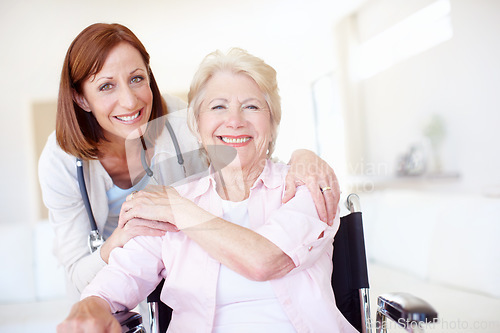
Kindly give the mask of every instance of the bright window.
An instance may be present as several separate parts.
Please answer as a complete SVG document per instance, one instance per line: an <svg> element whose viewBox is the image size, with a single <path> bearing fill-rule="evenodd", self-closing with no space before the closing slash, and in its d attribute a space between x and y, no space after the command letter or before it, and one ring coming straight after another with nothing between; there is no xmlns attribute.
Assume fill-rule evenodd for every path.
<svg viewBox="0 0 500 333"><path fill-rule="evenodd" d="M358 79L366 79L382 71L387 69L401 61L423 52L452 38L453 34L450 15L451 8L449 0L439 0L418 11L397 24L368 40L359 46L354 69Z"/></svg>

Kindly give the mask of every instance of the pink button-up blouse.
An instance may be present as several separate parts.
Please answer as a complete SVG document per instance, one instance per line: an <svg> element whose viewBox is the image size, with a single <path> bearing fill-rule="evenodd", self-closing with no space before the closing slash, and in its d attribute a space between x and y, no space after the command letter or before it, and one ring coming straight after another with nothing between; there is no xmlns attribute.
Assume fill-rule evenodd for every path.
<svg viewBox="0 0 500 333"><path fill-rule="evenodd" d="M340 222L338 215L331 227L320 220L310 194L305 186L298 187L295 197L282 205L287 165L267 161L262 173L251 189L248 204L250 228L275 244L292 259L296 267L284 277L271 281L272 287L284 310L297 332L356 332L336 307L330 280L332 271L332 242ZM112 250L108 265L102 269L82 294L82 298L94 295L104 298L115 312L133 308L148 295L164 277L165 281L161 296L162 301L173 309L173 315L168 332L211 332L214 321L216 305L216 289L220 264L181 231L176 233L168 232L164 237L135 237L122 248ZM218 217L223 215L221 200L215 189L215 179L208 172L192 178L176 187L179 193Z"/></svg>

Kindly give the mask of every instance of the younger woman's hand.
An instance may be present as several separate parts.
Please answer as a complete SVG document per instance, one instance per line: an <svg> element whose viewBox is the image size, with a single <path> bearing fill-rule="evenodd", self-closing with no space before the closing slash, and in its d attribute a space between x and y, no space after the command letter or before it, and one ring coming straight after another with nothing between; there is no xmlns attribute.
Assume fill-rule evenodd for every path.
<svg viewBox="0 0 500 333"><path fill-rule="evenodd" d="M283 199L283 203L285 203L295 196L297 186L306 185L310 192L321 220L331 225L335 217L340 197L340 189L337 178L333 170L327 163L314 153L308 150L302 149L294 152L289 163L290 167L286 179L286 185Z"/></svg>
<svg viewBox="0 0 500 333"><path fill-rule="evenodd" d="M108 264L109 255L114 248L118 247L122 247L131 239L137 236L163 236L167 231L174 232L179 231L174 225L160 221L148 220L138 218L134 218L123 224L119 223L117 227L110 236L104 243L101 248L100 253L103 260Z"/></svg>
<svg viewBox="0 0 500 333"><path fill-rule="evenodd" d="M177 232L178 230L176 226L163 219L153 219L141 218L141 216L134 211L130 212L125 218L124 213L137 204L137 200L136 196L140 196L140 192L135 192L127 197L126 201L122 206L118 225L111 235L102 246L100 252L102 258L107 264L109 259L109 255L114 248L123 246L131 239L137 236L163 236L167 232Z"/></svg>

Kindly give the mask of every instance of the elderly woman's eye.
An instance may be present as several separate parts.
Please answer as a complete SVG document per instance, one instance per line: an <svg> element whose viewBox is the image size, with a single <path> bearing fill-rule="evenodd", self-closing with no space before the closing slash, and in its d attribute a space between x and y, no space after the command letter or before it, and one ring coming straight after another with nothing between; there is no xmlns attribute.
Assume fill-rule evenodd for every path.
<svg viewBox="0 0 500 333"><path fill-rule="evenodd" d="M212 110L220 110L224 109L224 106L222 105L214 105L216 106L212 106L211 109Z"/></svg>
<svg viewBox="0 0 500 333"><path fill-rule="evenodd" d="M244 110L253 111L258 111L261 109L258 106L254 105L246 105L245 107L244 105Z"/></svg>

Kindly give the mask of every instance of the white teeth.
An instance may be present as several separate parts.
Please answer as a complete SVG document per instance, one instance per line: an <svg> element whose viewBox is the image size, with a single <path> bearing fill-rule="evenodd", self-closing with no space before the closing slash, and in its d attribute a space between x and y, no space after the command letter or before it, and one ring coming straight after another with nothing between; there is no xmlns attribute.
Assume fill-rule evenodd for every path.
<svg viewBox="0 0 500 333"><path fill-rule="evenodd" d="M130 121L135 119L139 116L140 112L138 112L134 115L130 116L124 116L122 117L116 116L116 118L122 121Z"/></svg>
<svg viewBox="0 0 500 333"><path fill-rule="evenodd" d="M241 138L235 138L221 137L222 141L224 141L226 143L243 143L249 141L250 139L249 137Z"/></svg>

